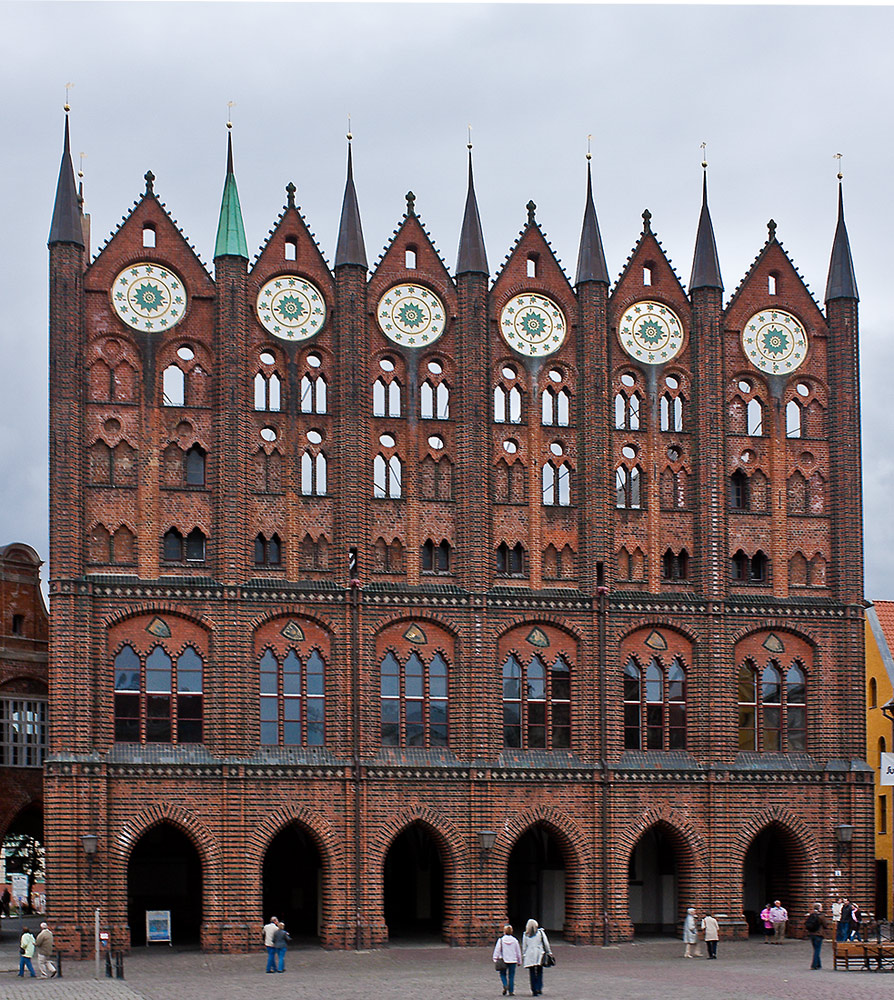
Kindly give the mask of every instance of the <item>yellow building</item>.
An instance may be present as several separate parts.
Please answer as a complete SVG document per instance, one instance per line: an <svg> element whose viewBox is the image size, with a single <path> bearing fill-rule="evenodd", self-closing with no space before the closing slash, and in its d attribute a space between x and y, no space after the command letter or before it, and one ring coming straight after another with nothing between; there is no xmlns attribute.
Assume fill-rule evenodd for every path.
<svg viewBox="0 0 894 1000"><path fill-rule="evenodd" d="M894 916L892 901L892 873L894 869L894 823L892 819L892 800L894 796L894 786L880 784L880 753L894 751L894 620L894 601L877 601L866 610L866 694L867 716L867 761L876 771L876 823L875 828L876 886L875 912L878 917L891 920Z"/></svg>

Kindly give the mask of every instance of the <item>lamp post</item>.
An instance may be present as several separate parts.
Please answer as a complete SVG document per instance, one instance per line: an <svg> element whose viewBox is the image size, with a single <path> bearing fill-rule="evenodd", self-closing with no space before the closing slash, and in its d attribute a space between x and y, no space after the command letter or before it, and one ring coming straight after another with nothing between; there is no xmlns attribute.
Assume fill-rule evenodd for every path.
<svg viewBox="0 0 894 1000"><path fill-rule="evenodd" d="M480 850L480 862L482 869L485 867L490 853L496 841L497 833L491 830L481 830L477 832Z"/></svg>
<svg viewBox="0 0 894 1000"><path fill-rule="evenodd" d="M892 730L890 747L894 751L894 697L880 707L883 714L891 723ZM889 898L886 902L886 908L888 912L889 919L894 919L894 905L892 905L891 894L892 890L889 880L889 888L888 890ZM892 824L889 828L887 821L889 817L881 817L885 822L885 828L890 829L894 828L894 803L892 803ZM882 768L880 759L880 775L878 780L881 781Z"/></svg>
<svg viewBox="0 0 894 1000"><path fill-rule="evenodd" d="M854 829L853 825L841 823L834 828L836 843L836 867L841 868L841 861L845 854L850 848L852 842Z"/></svg>
<svg viewBox="0 0 894 1000"><path fill-rule="evenodd" d="M96 857L98 845L98 836L94 834L86 834L81 837L82 845L87 862L89 888L92 892L93 863ZM100 980L100 912L97 907L94 912L94 937L95 967L94 978Z"/></svg>

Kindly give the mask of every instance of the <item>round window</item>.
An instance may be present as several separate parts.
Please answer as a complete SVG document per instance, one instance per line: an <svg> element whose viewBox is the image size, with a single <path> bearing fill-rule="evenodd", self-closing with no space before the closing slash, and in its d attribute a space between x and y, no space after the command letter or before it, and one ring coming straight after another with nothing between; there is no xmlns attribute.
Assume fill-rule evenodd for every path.
<svg viewBox="0 0 894 1000"><path fill-rule="evenodd" d="M431 448L435 450L440 450L444 448L444 442L442 438L438 436L434 435L428 438L428 443Z"/></svg>
<svg viewBox="0 0 894 1000"><path fill-rule="evenodd" d="M264 351L259 356L261 362L266 365L273 365L275 362L275 358L270 352Z"/></svg>
<svg viewBox="0 0 894 1000"><path fill-rule="evenodd" d="M194 360L195 354L192 348L187 345L182 345L177 351L177 355L181 360L189 361Z"/></svg>
<svg viewBox="0 0 894 1000"><path fill-rule="evenodd" d="M265 441L272 442L278 439L277 431L271 427L264 427L260 432L260 436Z"/></svg>
<svg viewBox="0 0 894 1000"><path fill-rule="evenodd" d="M310 367L315 368L319 368L321 365L321 358L316 354L312 353L307 356L307 363Z"/></svg>
<svg viewBox="0 0 894 1000"><path fill-rule="evenodd" d="M395 367L393 361L389 358L382 358L379 363L380 369L388 373L393 372Z"/></svg>
<svg viewBox="0 0 894 1000"><path fill-rule="evenodd" d="M626 387L633 387L635 384L635 380L633 376L627 373L621 375L621 383Z"/></svg>
<svg viewBox="0 0 894 1000"><path fill-rule="evenodd" d="M312 429L307 432L307 440L311 443L317 445L322 442L322 436L320 432L316 430Z"/></svg>
<svg viewBox="0 0 894 1000"><path fill-rule="evenodd" d="M429 362L427 366L429 372L435 375L440 375L443 371L443 365L438 361L434 360Z"/></svg>
<svg viewBox="0 0 894 1000"><path fill-rule="evenodd" d="M519 446L517 441L513 439L509 439L503 442L503 450L509 454L517 454Z"/></svg>
<svg viewBox="0 0 894 1000"><path fill-rule="evenodd" d="M379 436L379 441L382 446L389 448L393 448L396 443L395 438L391 435L387 434L383 434Z"/></svg>

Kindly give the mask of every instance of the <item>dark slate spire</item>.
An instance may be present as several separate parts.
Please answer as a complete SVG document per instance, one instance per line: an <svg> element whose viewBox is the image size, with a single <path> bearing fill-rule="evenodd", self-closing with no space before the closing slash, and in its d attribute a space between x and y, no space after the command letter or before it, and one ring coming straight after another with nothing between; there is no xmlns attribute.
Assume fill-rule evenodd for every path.
<svg viewBox="0 0 894 1000"><path fill-rule="evenodd" d="M232 133L228 131L228 148L227 171L223 192L215 248L214 257L231 256L241 257L247 260L249 256L242 217L241 208L234 171Z"/></svg>
<svg viewBox="0 0 894 1000"><path fill-rule="evenodd" d="M467 197L457 256L456 274L469 273L478 273L489 274L485 247L473 181L471 143L469 144L468 181Z"/></svg>
<svg viewBox="0 0 894 1000"><path fill-rule="evenodd" d="M699 288L709 287L723 290L715 239L707 201L707 177L705 172L703 179L703 199L697 232L690 283L690 293Z"/></svg>
<svg viewBox="0 0 894 1000"><path fill-rule="evenodd" d="M842 298L859 300L849 241L844 219L842 184L839 177L839 191L838 220L832 250L824 302Z"/></svg>
<svg viewBox="0 0 894 1000"><path fill-rule="evenodd" d="M84 247L84 241L79 203L70 151L69 120L66 112L64 139L64 146L58 179L51 228L47 245L70 243Z"/></svg>
<svg viewBox="0 0 894 1000"><path fill-rule="evenodd" d="M576 282L577 286L586 282L596 282L610 284L600 232L593 199L590 157L588 153L587 172L587 196L580 240Z"/></svg>
<svg viewBox="0 0 894 1000"><path fill-rule="evenodd" d="M358 203L353 178L352 153L349 134L347 177L344 195L335 258L335 268L344 265L358 265L368 269Z"/></svg>

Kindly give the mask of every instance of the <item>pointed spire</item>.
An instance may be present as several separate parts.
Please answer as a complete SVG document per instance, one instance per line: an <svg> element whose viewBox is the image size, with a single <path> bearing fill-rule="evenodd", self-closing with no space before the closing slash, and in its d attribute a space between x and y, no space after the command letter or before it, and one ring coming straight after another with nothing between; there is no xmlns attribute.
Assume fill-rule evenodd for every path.
<svg viewBox="0 0 894 1000"><path fill-rule="evenodd" d="M335 258L335 267L346 265L358 265L368 269L359 210L353 177L351 133L348 132L348 155L347 174Z"/></svg>
<svg viewBox="0 0 894 1000"><path fill-rule="evenodd" d="M849 241L844 219L843 192L840 173L839 176L838 220L832 250L825 295L825 302L841 298L859 300Z"/></svg>
<svg viewBox="0 0 894 1000"><path fill-rule="evenodd" d="M78 196L75 182L70 150L69 121L67 107L66 109L64 140L64 145L57 184L54 207L48 244L69 243L84 247L84 242Z"/></svg>
<svg viewBox="0 0 894 1000"><path fill-rule="evenodd" d="M596 282L610 284L601 236L593 199L591 168L591 153L587 153L587 194L579 248L576 282L577 286L586 282Z"/></svg>
<svg viewBox="0 0 894 1000"><path fill-rule="evenodd" d="M709 287L723 290L723 286L712 223L708 207L707 194L707 176L706 168L703 177L703 198L696 239L690 283L690 293L699 288Z"/></svg>
<svg viewBox="0 0 894 1000"><path fill-rule="evenodd" d="M457 256L456 274L469 273L478 273L489 274L484 241L474 186L472 163L472 143L468 142L468 179L467 196Z"/></svg>
<svg viewBox="0 0 894 1000"><path fill-rule="evenodd" d="M228 145L227 172L223 192L214 255L215 259L224 256L233 256L248 259L248 251L234 170L233 157L232 132L228 131ZM228 121L228 130L232 128Z"/></svg>

